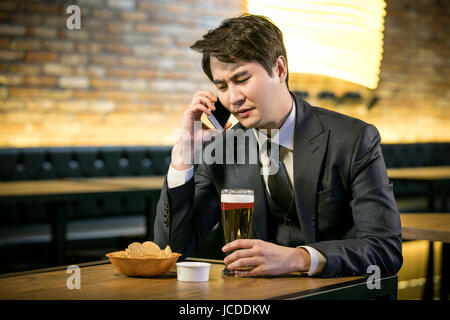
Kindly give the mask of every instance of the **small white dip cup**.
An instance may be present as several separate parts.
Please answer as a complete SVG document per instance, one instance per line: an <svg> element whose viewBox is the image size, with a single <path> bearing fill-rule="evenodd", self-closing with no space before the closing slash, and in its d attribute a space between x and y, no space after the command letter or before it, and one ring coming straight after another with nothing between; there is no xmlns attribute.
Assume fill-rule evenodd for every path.
<svg viewBox="0 0 450 320"><path fill-rule="evenodd" d="M178 281L193 282L204 282L209 280L209 274L211 263L195 262L180 262L176 263L177 269L177 277Z"/></svg>

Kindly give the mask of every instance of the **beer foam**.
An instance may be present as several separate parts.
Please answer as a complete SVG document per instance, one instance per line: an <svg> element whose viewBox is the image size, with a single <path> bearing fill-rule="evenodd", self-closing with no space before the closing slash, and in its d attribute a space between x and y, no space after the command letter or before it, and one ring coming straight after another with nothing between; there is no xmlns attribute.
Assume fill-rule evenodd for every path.
<svg viewBox="0 0 450 320"><path fill-rule="evenodd" d="M222 194L221 197L221 202L226 203L253 203L254 201L254 195L238 194Z"/></svg>

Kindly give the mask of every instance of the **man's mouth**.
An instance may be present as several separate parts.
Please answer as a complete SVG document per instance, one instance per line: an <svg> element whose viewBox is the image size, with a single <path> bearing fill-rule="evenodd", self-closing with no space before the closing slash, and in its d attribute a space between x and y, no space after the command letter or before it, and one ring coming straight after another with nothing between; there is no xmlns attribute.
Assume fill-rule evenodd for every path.
<svg viewBox="0 0 450 320"><path fill-rule="evenodd" d="M251 112L254 108L253 108L245 107L247 108L242 108L237 111L237 115L241 118L245 118L249 116Z"/></svg>

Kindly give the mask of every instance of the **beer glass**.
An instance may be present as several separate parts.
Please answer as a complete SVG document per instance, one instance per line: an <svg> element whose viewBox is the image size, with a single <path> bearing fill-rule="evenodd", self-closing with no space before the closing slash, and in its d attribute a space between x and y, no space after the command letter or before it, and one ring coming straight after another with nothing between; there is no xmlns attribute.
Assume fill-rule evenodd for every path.
<svg viewBox="0 0 450 320"><path fill-rule="evenodd" d="M253 190L243 189L223 189L221 192L221 207L222 223L225 239L225 243L228 243L237 239L248 239L251 233L253 212L254 208L254 194ZM225 267L223 271L223 275L234 275L234 271L230 271Z"/></svg>

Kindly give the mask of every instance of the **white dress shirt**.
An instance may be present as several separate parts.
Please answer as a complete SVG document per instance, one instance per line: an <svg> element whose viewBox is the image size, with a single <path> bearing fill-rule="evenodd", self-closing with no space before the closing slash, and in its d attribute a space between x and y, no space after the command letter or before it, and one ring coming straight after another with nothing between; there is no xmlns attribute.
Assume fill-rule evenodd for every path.
<svg viewBox="0 0 450 320"><path fill-rule="evenodd" d="M296 113L295 101L293 99L293 104L289 115L278 132L271 138L277 142L277 134L279 145L285 147L280 149L280 153L279 155L285 166L291 185L293 185L293 143ZM178 170L170 166L167 177L168 188L173 188L184 184L192 178L194 171L193 167L185 170ZM298 246L306 249L309 253L311 258L311 265L307 275L312 276L320 275L326 263L326 259L320 252L313 248L308 246ZM258 142L260 159L261 164L264 166L270 163L268 159L267 151L262 146L264 141L267 140L267 137L262 138L263 133L259 133L257 129L253 129ZM269 194L268 183L268 177L266 173L263 176L266 189ZM263 171L268 173L268 170Z"/></svg>

